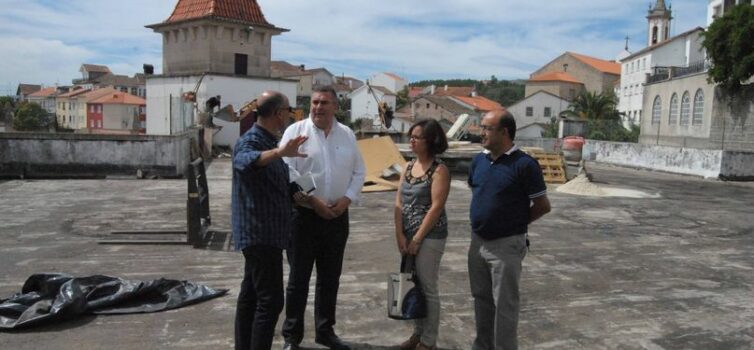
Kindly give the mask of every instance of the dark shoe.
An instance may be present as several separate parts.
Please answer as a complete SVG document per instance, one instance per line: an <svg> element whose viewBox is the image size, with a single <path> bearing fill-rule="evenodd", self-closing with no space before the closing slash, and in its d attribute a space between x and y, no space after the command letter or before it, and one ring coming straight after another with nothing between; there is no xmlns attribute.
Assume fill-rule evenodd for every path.
<svg viewBox="0 0 754 350"><path fill-rule="evenodd" d="M420 336L416 334L414 334L410 336L411 337L399 345L400 350L414 350L420 342Z"/></svg>
<svg viewBox="0 0 754 350"><path fill-rule="evenodd" d="M316 336L315 341L316 343L327 347L332 350L351 350L350 346L346 345L338 336L334 334L329 334L331 335Z"/></svg>
<svg viewBox="0 0 754 350"><path fill-rule="evenodd" d="M299 350L300 348L298 344L290 343L286 341L284 344L283 349L284 350Z"/></svg>

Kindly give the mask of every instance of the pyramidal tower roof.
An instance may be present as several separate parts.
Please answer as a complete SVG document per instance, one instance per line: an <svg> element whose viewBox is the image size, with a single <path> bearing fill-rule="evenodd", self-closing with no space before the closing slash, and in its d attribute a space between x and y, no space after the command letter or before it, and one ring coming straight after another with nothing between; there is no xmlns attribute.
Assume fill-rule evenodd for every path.
<svg viewBox="0 0 754 350"><path fill-rule="evenodd" d="M283 31L288 31L284 29L276 27L267 21L259 5L256 0L179 0L169 18L163 22L158 24L147 26L150 27L155 27L183 22L191 20L204 19L214 19L223 20L251 25L279 29Z"/></svg>
<svg viewBox="0 0 754 350"><path fill-rule="evenodd" d="M648 17L670 17L671 15L671 11L667 6L666 8L665 1L663 0L657 0L657 1L654 8L650 8L649 12Z"/></svg>

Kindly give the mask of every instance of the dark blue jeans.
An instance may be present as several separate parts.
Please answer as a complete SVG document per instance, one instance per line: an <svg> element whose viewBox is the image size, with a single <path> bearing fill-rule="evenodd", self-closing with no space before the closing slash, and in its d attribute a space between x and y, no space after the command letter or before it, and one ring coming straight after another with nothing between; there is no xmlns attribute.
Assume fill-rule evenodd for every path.
<svg viewBox="0 0 754 350"><path fill-rule="evenodd" d="M334 333L335 316L340 275L342 271L343 256L349 231L348 211L333 220L325 220L309 209L298 207L294 216L290 248L286 251L290 268L288 284L286 291L286 319L283 325L282 334L287 342L297 344L302 341L304 332L304 318L311 274L316 263L317 275L314 310L315 314L315 329L317 336L328 336Z"/></svg>
<svg viewBox="0 0 754 350"><path fill-rule="evenodd" d="M251 246L243 250L245 261L244 274L238 298L235 325L235 350L258 350L271 348L276 324L284 305L282 249L265 246Z"/></svg>

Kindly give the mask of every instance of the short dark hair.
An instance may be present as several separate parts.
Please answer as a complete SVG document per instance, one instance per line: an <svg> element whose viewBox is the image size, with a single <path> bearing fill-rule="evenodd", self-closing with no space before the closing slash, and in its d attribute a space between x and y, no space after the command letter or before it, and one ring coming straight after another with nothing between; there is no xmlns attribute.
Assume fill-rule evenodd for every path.
<svg viewBox="0 0 754 350"><path fill-rule="evenodd" d="M446 151L448 147L447 137L439 122L433 119L424 119L413 124L409 129L408 134L410 136L414 128L418 127L422 127L422 136L427 143L429 153L433 156L440 154Z"/></svg>
<svg viewBox="0 0 754 350"><path fill-rule="evenodd" d="M263 100L262 104L257 105L257 112L259 117L264 118L270 117L274 115L278 110L288 108L284 95L276 93Z"/></svg>
<svg viewBox="0 0 754 350"><path fill-rule="evenodd" d="M511 140L515 140L516 128L516 124L514 116L506 109L502 110L502 111L499 123L499 129L505 128L508 130L508 134Z"/></svg>
<svg viewBox="0 0 754 350"><path fill-rule="evenodd" d="M336 100L337 102L338 98L337 93L332 85L326 85L322 86L317 86L312 89L313 93L315 92L320 93L327 93L331 94L335 102Z"/></svg>

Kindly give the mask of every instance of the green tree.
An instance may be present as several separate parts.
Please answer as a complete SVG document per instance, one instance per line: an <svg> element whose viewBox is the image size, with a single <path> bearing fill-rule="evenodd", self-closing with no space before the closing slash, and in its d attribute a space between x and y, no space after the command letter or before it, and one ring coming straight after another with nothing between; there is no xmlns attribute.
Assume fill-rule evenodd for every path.
<svg viewBox="0 0 754 350"><path fill-rule="evenodd" d="M14 114L13 121L13 128L20 131L42 131L46 130L50 127L51 119L43 108L39 105L35 103L24 102L19 104Z"/></svg>
<svg viewBox="0 0 754 350"><path fill-rule="evenodd" d="M557 138L558 136L558 130L559 128L557 119L554 117L552 117L547 125L547 126L542 135L543 138Z"/></svg>
<svg viewBox="0 0 754 350"><path fill-rule="evenodd" d="M579 119L586 120L587 128L586 138L597 140L625 142L637 142L639 134L639 127L633 127L629 130L623 127L620 115L616 109L617 103L617 97L611 92L599 93L584 91L572 101L567 110L562 112L562 115Z"/></svg>
<svg viewBox="0 0 754 350"><path fill-rule="evenodd" d="M710 81L719 84L730 96L736 96L741 90L742 84L754 75L754 46L752 42L754 35L754 5L741 4L734 7L720 18L715 19L703 34L702 45L705 49L711 62L711 66L708 71Z"/></svg>
<svg viewBox="0 0 754 350"><path fill-rule="evenodd" d="M336 119L341 123L345 125L350 125L350 120L351 100L347 98L338 98L338 105L335 114Z"/></svg>
<svg viewBox="0 0 754 350"><path fill-rule="evenodd" d="M15 103L12 97L6 96L0 96L0 121L4 122L9 125L12 121L13 111L15 108Z"/></svg>
<svg viewBox="0 0 754 350"><path fill-rule="evenodd" d="M396 102L396 110L397 110L405 106L409 103L409 86L405 86L402 90L397 93Z"/></svg>

